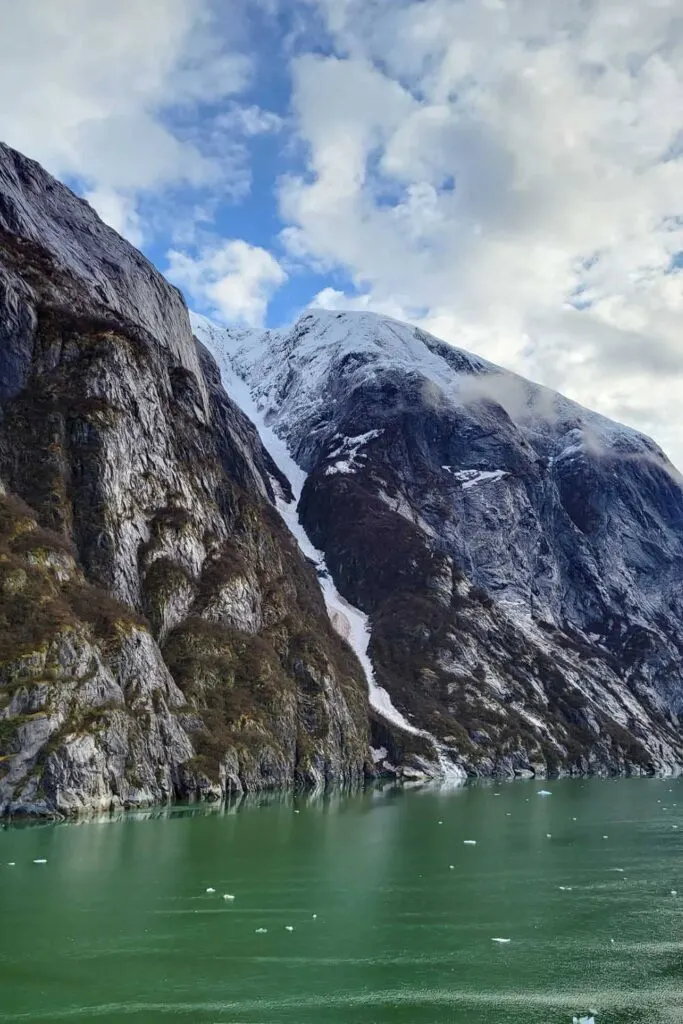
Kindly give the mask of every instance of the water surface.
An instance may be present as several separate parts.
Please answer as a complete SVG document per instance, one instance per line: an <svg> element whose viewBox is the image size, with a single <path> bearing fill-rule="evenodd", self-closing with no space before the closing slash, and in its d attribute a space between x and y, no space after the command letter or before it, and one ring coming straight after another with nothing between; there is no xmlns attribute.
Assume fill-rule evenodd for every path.
<svg viewBox="0 0 683 1024"><path fill-rule="evenodd" d="M1 830L0 834L0 1021L184 1021L247 1024L555 1024L595 1011L595 1024L683 1022L683 781L621 779L470 786L450 792L386 790L310 803L292 799L220 814L177 811L152 818Z"/></svg>

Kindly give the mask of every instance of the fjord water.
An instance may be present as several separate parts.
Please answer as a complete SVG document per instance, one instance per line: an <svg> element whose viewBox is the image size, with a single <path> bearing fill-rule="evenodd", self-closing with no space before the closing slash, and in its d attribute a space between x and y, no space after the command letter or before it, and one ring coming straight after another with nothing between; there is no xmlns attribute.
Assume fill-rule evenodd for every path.
<svg viewBox="0 0 683 1024"><path fill-rule="evenodd" d="M444 792L383 790L310 802L291 798L217 814L190 810L104 822L6 829L0 833L0 1022L70 1020L227 1022L253 1024L551 1024L594 1013L596 1024L683 1021L683 781L621 779L478 785Z"/></svg>

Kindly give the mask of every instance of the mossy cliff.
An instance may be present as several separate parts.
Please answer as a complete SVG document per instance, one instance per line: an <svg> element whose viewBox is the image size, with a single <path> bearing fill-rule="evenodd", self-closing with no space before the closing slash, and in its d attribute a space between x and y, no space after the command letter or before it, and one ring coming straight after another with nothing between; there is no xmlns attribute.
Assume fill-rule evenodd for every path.
<svg viewBox="0 0 683 1024"><path fill-rule="evenodd" d="M224 393L213 359L193 340L183 300L147 261L101 222L89 206L27 159L0 145L0 813L53 814L198 797L218 798L229 790L357 782L363 778L368 730L364 675L355 658L329 625L317 581L274 509L271 479L279 476L250 423Z"/></svg>

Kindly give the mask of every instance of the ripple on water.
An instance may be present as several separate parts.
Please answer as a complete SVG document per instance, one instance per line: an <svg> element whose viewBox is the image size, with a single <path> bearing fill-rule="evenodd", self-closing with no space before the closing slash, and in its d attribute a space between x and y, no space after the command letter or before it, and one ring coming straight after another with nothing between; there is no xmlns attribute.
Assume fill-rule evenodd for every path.
<svg viewBox="0 0 683 1024"><path fill-rule="evenodd" d="M577 782L553 781L552 799L535 799L536 787L522 783L504 788L495 801L485 788L465 787L455 793L375 792L305 808L293 819L290 806L276 803L234 815L168 815L144 821L121 821L106 829L71 827L0 832L1 963L0 1021L133 1020L149 1023L175 1018L208 1024L557 1024L595 1015L596 1024L682 1024L683 1002L678 973L683 953L680 905L683 869L676 832L655 806L658 781ZM477 838L476 848L467 850L462 836Z"/></svg>

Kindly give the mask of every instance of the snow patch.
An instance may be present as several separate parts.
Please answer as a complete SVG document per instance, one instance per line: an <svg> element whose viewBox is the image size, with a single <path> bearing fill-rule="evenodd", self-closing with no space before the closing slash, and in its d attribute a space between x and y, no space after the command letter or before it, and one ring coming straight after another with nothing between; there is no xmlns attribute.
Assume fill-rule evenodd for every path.
<svg viewBox="0 0 683 1024"><path fill-rule="evenodd" d="M326 458L338 460L325 468L325 475L332 475L336 473L350 474L361 468L362 462L367 459L367 454L359 450L370 441L382 435L382 430L375 429L353 437L343 437L338 445ZM337 434L333 440L341 437Z"/></svg>
<svg viewBox="0 0 683 1024"><path fill-rule="evenodd" d="M507 471L503 470L478 470L474 469L456 470L449 466L442 466L442 468L450 472L452 476L462 484L463 490L469 489L482 483L498 481L509 475Z"/></svg>

